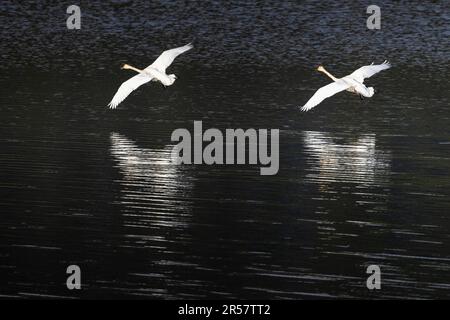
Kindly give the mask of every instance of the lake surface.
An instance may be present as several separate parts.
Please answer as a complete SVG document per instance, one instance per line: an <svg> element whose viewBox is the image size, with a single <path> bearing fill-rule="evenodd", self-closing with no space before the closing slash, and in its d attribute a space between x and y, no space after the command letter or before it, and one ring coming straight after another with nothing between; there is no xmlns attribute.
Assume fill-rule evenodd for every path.
<svg viewBox="0 0 450 320"><path fill-rule="evenodd" d="M66 6L44 1L27 3L5 0L0 5L1 33L0 116L0 297L135 298L166 299L202 298L283 299L344 298L404 298L413 299L450 298L450 142L449 75L450 2L441 1L378 2L382 16L381 30L366 29L368 1L346 1L333 4L314 1L202 2L150 1L92 1L82 4L81 30L66 30ZM280 170L276 176L260 176L257 165L173 165L170 160L172 130L179 128L193 129L193 120L202 120L204 128L280 129ZM366 81L381 92L363 101L347 93L337 94L306 114L297 109L329 80L314 70L321 63L336 76L344 76L362 65L389 59L394 67ZM124 63L145 68L164 50L195 40L195 48L177 58L169 70L180 77L175 84L165 90L155 83L141 87L113 111L106 107L121 82L135 74L119 68ZM82 291L66 289L66 268L74 263L82 269ZM375 264L381 266L381 290L371 291L366 288L366 267Z"/></svg>

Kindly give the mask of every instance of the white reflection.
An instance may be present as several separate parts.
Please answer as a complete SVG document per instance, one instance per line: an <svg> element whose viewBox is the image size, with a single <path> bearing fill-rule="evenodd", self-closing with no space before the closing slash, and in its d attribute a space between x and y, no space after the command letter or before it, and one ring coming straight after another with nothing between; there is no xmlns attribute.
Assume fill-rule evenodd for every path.
<svg viewBox="0 0 450 320"><path fill-rule="evenodd" d="M111 153L123 177L120 181L121 187L121 202L129 211L124 215L129 218L126 224L133 227L150 228L163 226L176 227L183 227L187 225L190 214L190 194L193 184L192 179L183 172L182 167L171 163L171 154L172 146L166 146L160 149L140 148L133 141L118 133L111 133Z"/></svg>
<svg viewBox="0 0 450 320"><path fill-rule="evenodd" d="M304 136L305 152L307 156L310 173L307 174L307 178L325 185L330 182L340 182L355 183L361 185L385 185L389 176L391 162L389 153L376 149L376 134L365 134L358 137L343 141L345 139L339 139L323 132L305 131Z"/></svg>

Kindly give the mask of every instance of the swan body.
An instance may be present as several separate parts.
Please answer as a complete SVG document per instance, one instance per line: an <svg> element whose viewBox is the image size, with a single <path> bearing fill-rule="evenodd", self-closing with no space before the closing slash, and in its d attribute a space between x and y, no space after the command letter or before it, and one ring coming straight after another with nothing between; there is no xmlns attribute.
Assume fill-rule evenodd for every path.
<svg viewBox="0 0 450 320"><path fill-rule="evenodd" d="M151 81L159 81L164 87L173 85L178 76L171 74L167 75L166 70L172 63L177 56L193 48L193 45L190 43L184 46L164 51L151 65L142 70L126 64L122 65L122 69L129 69L138 72L138 74L122 83L109 104L108 103L109 108L114 109L132 92L144 84Z"/></svg>
<svg viewBox="0 0 450 320"><path fill-rule="evenodd" d="M360 95L360 97L372 97L375 93L375 89L372 87L368 87L363 84L365 78L368 78L381 71L392 67L388 61L384 61L382 64L376 65L373 64L359 68L349 75L341 78L336 78L326 70L323 66L319 66L317 70L324 73L333 80L333 82L319 89L301 109L301 111L308 111L310 110L327 98L332 96L335 94L345 90L354 94Z"/></svg>

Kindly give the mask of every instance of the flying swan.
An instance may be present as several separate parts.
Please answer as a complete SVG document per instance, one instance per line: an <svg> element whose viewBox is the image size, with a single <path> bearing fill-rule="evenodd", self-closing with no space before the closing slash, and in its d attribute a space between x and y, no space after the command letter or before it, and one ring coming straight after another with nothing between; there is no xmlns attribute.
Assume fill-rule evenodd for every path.
<svg viewBox="0 0 450 320"><path fill-rule="evenodd" d="M164 87L172 85L177 78L176 75L172 74L167 75L166 70L172 63L177 56L193 48L193 45L190 43L184 46L164 51L152 64L143 70L138 69L127 64L122 65L122 69L129 69L138 72L139 74L122 83L118 90L111 101L108 105L110 109L114 109L132 92L142 85L150 81L159 81Z"/></svg>
<svg viewBox="0 0 450 320"><path fill-rule="evenodd" d="M391 67L390 63L386 60L382 64L376 65L373 64L361 67L349 75L339 79L330 74L323 66L319 66L317 70L324 73L334 81L316 91L316 92L302 108L301 106L301 111L308 111L310 110L327 98L332 96L335 94L345 90L352 93L359 95L361 99L364 97L371 97L374 95L375 91L373 87L366 87L363 83L365 78L368 78L381 71Z"/></svg>

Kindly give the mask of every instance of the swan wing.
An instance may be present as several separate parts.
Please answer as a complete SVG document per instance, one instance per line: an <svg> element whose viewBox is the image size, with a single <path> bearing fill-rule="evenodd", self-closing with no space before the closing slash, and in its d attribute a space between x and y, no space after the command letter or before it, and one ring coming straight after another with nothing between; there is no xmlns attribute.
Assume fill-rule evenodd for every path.
<svg viewBox="0 0 450 320"><path fill-rule="evenodd" d="M111 101L108 105L110 109L114 109L132 92L142 85L152 80L152 77L146 74L139 74L135 76L122 83L121 85L114 96Z"/></svg>
<svg viewBox="0 0 450 320"><path fill-rule="evenodd" d="M190 43L186 45L181 47L180 47L164 51L148 68L154 68L160 71L161 72L165 73L166 70L172 63L177 56L193 48L193 45Z"/></svg>
<svg viewBox="0 0 450 320"><path fill-rule="evenodd" d="M351 74L349 76L357 81L361 83L363 83L364 79L370 77L383 70L388 69L392 66L391 65L386 59L382 64L376 65L372 64L370 65L364 66L356 70Z"/></svg>
<svg viewBox="0 0 450 320"><path fill-rule="evenodd" d="M329 84L317 90L315 93L303 107L301 107L301 111L308 111L313 108L327 98L334 95L335 94L345 90L349 88L350 84L342 80L337 81Z"/></svg>

